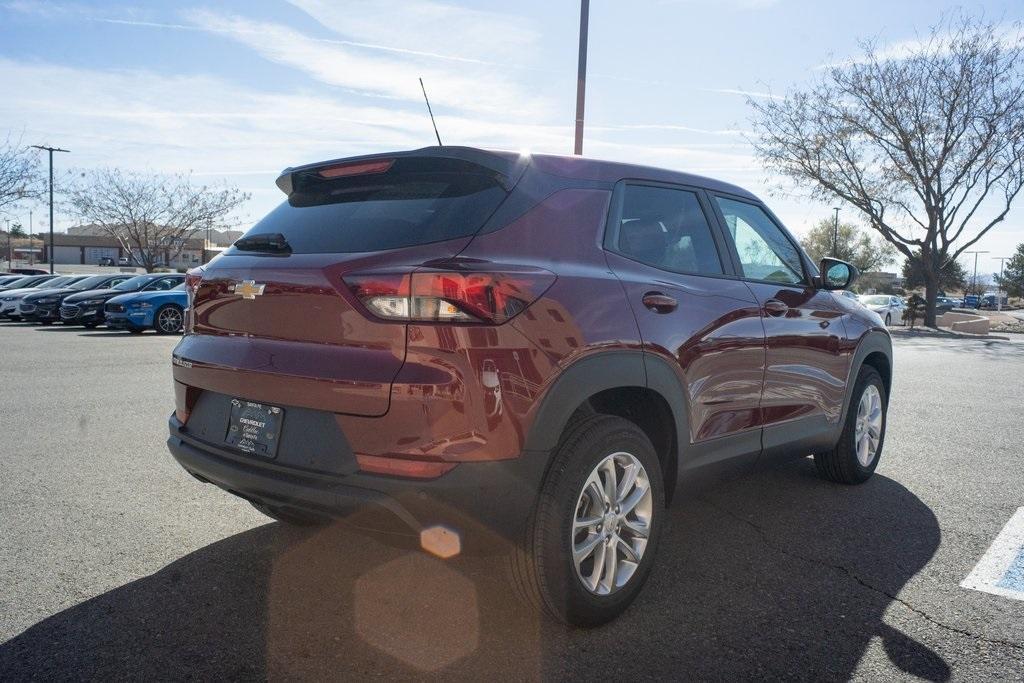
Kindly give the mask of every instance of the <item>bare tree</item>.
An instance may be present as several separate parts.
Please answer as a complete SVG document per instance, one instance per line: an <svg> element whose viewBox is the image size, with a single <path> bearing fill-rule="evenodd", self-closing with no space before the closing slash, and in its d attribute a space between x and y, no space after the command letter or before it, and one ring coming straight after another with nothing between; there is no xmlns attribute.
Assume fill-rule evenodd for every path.
<svg viewBox="0 0 1024 683"><path fill-rule="evenodd" d="M766 164L821 200L843 199L861 212L869 224L909 259L918 261L926 290L925 325L934 326L936 297L942 268L1003 220L1024 185L1024 53L1019 24L1006 28L963 18L943 21L921 43L898 54L880 51L871 43L863 44L863 57L831 67L818 82L781 100L747 100L754 110L755 150Z"/></svg>
<svg viewBox="0 0 1024 683"><path fill-rule="evenodd" d="M68 203L83 222L92 223L114 238L150 273L167 260L174 260L181 253L187 240L199 230L228 225L229 214L250 197L233 187L194 186L188 176L124 172L117 169L101 169L84 173L65 191Z"/></svg>
<svg viewBox="0 0 1024 683"><path fill-rule="evenodd" d="M38 196L41 190L38 153L9 136L0 145L0 212L20 201Z"/></svg>

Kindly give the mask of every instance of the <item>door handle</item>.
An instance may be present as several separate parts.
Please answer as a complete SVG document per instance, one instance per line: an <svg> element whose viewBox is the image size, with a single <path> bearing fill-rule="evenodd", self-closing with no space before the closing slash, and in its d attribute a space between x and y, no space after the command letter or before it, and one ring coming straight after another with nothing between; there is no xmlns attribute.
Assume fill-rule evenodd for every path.
<svg viewBox="0 0 1024 683"><path fill-rule="evenodd" d="M767 314L773 316L781 316L786 314L789 309L788 305L781 301L774 299L769 299L764 304L764 309Z"/></svg>
<svg viewBox="0 0 1024 683"><path fill-rule="evenodd" d="M645 307L657 313L668 313L676 309L678 305L677 300L671 296L665 295L660 292L648 292L643 296L642 301Z"/></svg>

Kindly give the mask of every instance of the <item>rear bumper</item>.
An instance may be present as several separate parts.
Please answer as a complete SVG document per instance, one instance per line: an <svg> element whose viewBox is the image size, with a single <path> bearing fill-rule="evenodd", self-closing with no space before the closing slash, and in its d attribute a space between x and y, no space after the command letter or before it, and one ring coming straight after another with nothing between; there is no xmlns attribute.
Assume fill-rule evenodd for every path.
<svg viewBox="0 0 1024 683"><path fill-rule="evenodd" d="M458 533L464 544L479 547L517 543L524 537L529 516L534 509L548 458L546 453L532 452L510 460L463 463L441 477L431 480L401 479L357 472L345 475L327 474L280 466L272 460L265 460L194 438L172 413L169 421L170 435L167 443L172 455L183 468L201 480L248 500L307 511L340 519L367 507L384 509L399 519L409 530L410 535L417 535L424 529L440 525Z"/></svg>

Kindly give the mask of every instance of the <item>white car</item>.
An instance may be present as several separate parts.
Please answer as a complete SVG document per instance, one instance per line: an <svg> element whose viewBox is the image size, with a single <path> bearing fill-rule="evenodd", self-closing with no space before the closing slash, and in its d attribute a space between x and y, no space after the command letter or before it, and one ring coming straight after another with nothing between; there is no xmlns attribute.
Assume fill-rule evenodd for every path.
<svg viewBox="0 0 1024 683"><path fill-rule="evenodd" d="M902 322L905 308L905 304L901 297L888 295L862 295L859 299L860 303L869 309L879 314L887 327L893 324Z"/></svg>

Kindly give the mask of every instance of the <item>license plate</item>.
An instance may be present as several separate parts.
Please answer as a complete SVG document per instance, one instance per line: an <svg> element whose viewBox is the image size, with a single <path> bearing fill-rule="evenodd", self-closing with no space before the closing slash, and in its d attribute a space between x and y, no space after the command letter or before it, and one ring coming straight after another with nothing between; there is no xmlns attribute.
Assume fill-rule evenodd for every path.
<svg viewBox="0 0 1024 683"><path fill-rule="evenodd" d="M275 457L280 436L284 412L282 408L235 398L231 400L231 408L225 440L227 444L244 452L268 458Z"/></svg>

